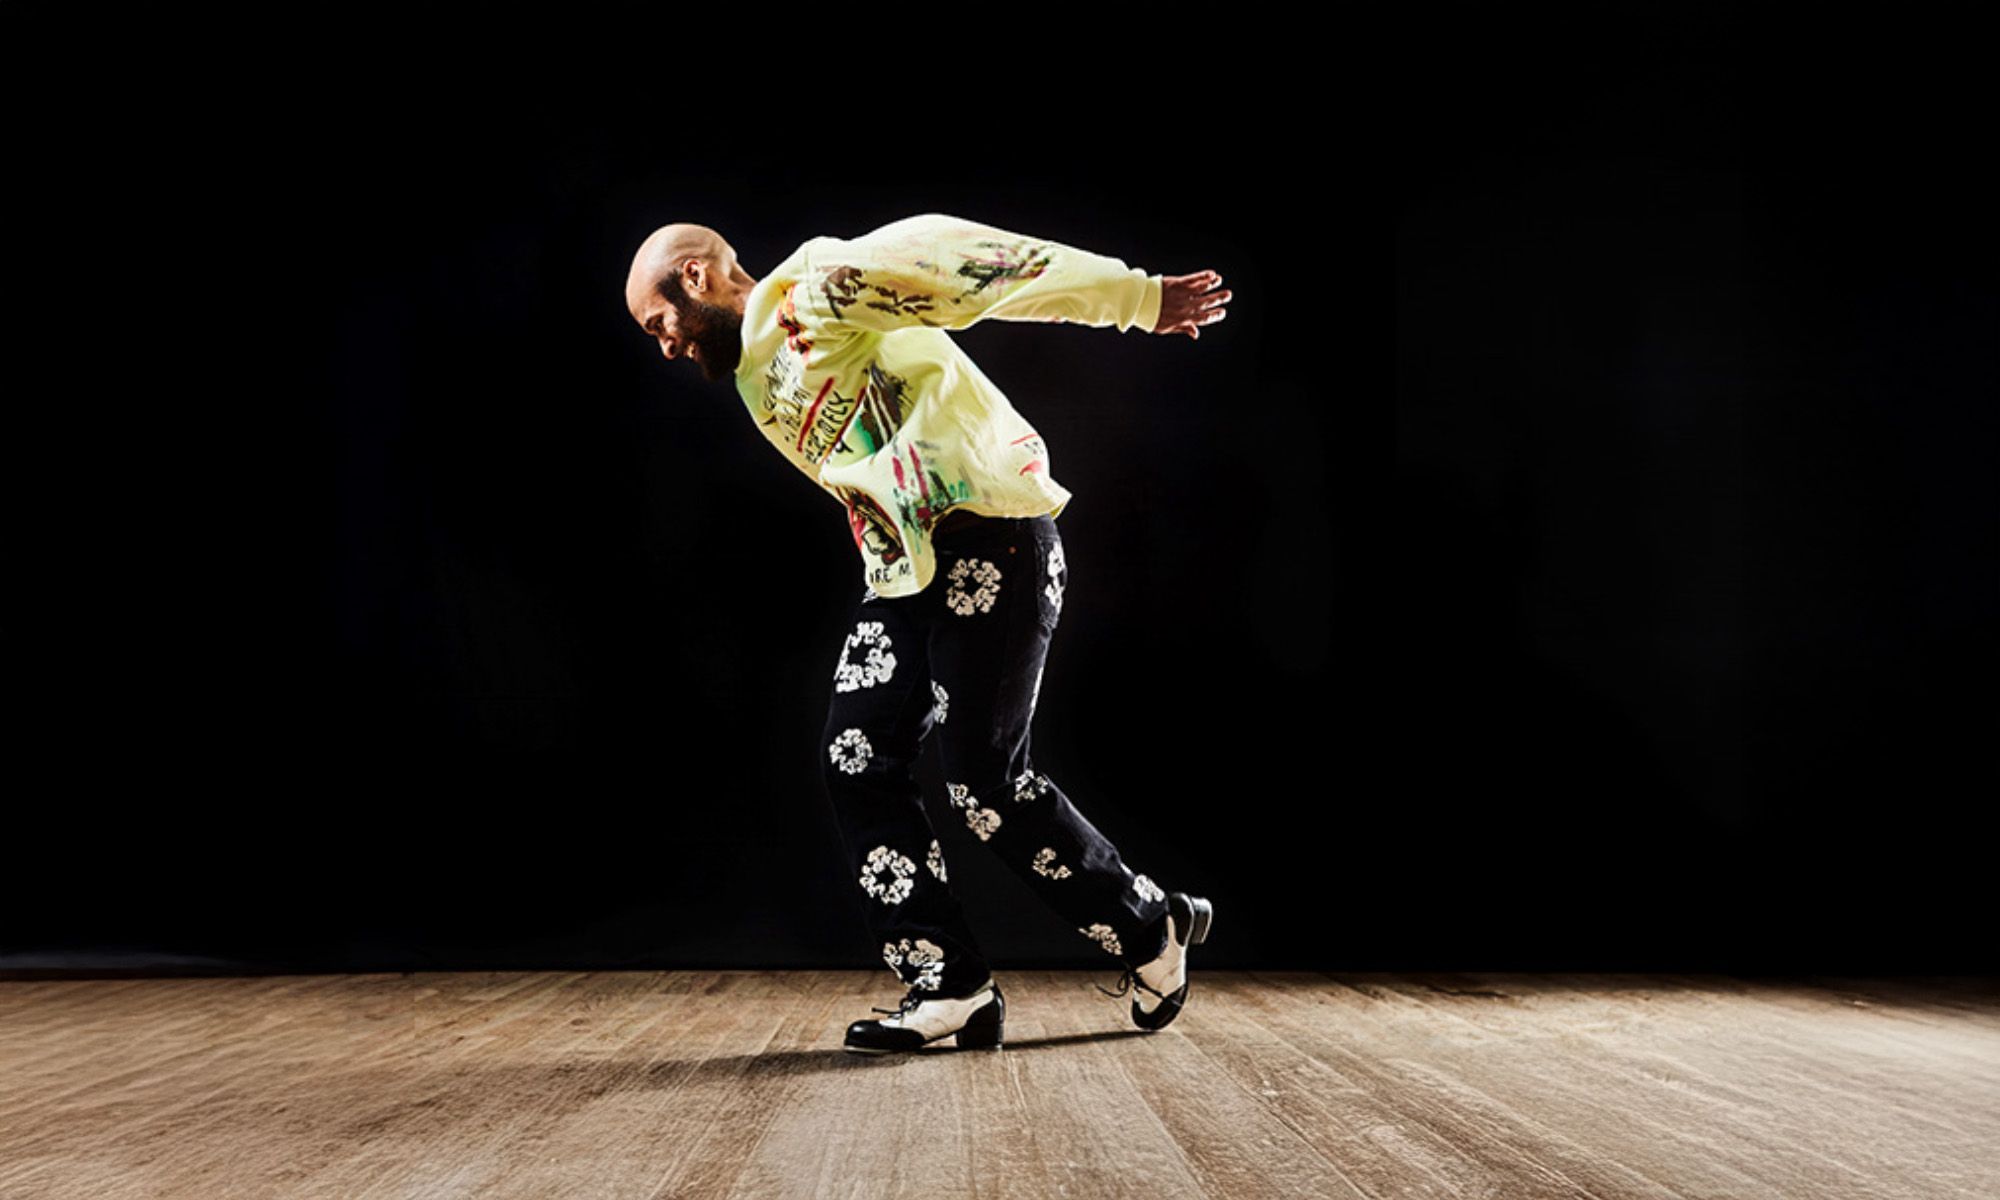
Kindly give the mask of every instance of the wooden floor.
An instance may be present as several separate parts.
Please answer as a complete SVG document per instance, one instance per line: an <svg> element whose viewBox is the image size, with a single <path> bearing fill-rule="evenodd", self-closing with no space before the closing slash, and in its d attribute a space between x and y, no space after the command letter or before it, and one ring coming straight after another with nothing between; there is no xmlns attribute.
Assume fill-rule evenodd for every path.
<svg viewBox="0 0 2000 1200"><path fill-rule="evenodd" d="M1748 1200L2000 1197L2000 980L1826 980L1780 985L1719 977L1198 973L1192 1003L1175 1026L1152 1035L1129 1028L1124 1002L1094 991L1116 973L1000 972L1010 1005L1003 1051L862 1057L839 1048L846 1023L896 1001L894 979L877 972L511 973L0 981L0 1197L28 1198L425 1197L1442 1197L1728 1197Z"/></svg>

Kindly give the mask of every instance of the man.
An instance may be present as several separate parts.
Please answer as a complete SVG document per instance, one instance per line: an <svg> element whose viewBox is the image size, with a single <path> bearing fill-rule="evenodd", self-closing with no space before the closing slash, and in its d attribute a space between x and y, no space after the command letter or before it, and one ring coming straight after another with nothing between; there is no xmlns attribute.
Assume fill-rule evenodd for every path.
<svg viewBox="0 0 2000 1200"><path fill-rule="evenodd" d="M1086 251L938 213L893 222L857 239L811 238L762 279L752 278L716 231L693 223L668 225L649 235L634 257L625 292L629 313L669 360L690 358L710 382L730 378L760 430L787 459L844 505L866 579L835 673L824 736L823 773L872 933L907 993L886 1019L853 1022L845 1047L865 1054L911 1049L953 1034L956 1046L1000 1047L1005 1001L947 883L946 866L911 771L925 737L937 729L951 802L973 831L1081 934L1127 965L1114 996L1133 992L1132 1020L1143 1029L1163 1028L1186 1004L1186 948L1205 939L1213 908L1206 899L1166 891L1126 865L1114 847L1029 760L1029 728L1069 572L1055 521L1071 494L1051 477L1044 441L947 334L986 318L1069 322L1199 338L1202 327L1223 319L1229 295L1215 271L1162 277Z"/></svg>

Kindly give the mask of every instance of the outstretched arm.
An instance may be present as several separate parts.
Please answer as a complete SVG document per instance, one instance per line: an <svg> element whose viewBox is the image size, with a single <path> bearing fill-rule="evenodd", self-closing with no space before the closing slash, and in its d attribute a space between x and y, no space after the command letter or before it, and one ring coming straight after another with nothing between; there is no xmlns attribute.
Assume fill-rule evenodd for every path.
<svg viewBox="0 0 2000 1200"><path fill-rule="evenodd" d="M986 318L1062 322L1152 330L1161 318L1167 292L1164 279L1113 258L967 220L933 213L897 221L856 240L830 240L811 257L808 286L801 289L801 306L818 326L884 331L915 326L962 329ZM1176 301L1176 326L1188 319Z"/></svg>

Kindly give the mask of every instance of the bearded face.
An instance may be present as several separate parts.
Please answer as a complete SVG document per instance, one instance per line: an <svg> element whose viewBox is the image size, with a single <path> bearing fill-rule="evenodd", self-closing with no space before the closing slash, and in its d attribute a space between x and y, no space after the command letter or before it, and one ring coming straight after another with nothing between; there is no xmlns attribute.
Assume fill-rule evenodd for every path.
<svg viewBox="0 0 2000 1200"><path fill-rule="evenodd" d="M660 281L661 291L677 311L679 335L694 347L693 354L707 380L716 381L732 376L741 359L741 315L732 310L687 297L678 274L669 274Z"/></svg>

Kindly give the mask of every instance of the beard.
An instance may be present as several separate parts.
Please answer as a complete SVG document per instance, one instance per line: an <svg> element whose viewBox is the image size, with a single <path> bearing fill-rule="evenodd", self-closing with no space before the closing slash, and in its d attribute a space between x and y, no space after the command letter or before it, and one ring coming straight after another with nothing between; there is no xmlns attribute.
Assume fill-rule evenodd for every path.
<svg viewBox="0 0 2000 1200"><path fill-rule="evenodd" d="M662 290L678 312L681 336L699 350L697 361L706 380L716 381L733 375L741 359L741 315L733 310L690 299L681 288L678 276L668 275L662 282Z"/></svg>

